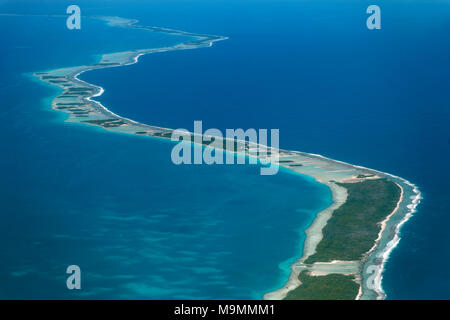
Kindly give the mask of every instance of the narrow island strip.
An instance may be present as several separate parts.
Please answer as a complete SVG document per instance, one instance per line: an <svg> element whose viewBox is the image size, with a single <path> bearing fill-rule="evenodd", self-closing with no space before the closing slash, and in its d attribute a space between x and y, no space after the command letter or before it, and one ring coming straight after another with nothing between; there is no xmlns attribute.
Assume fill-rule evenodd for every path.
<svg viewBox="0 0 450 320"><path fill-rule="evenodd" d="M320 155L302 152L277 149L236 139L230 148L225 139L216 137L202 137L195 140L192 132L191 142L201 141L202 146L212 145L217 149L259 159L261 162L274 161L280 166L292 172L310 176L329 187L332 193L333 202L330 207L318 213L316 218L306 232L303 254L291 267L290 277L282 288L264 295L264 299L384 299L386 296L382 288L382 274L384 265L390 253L398 243L400 227L411 217L420 201L421 195L417 187L403 178L375 170L327 158ZM77 77L84 72L95 69L116 67L137 63L140 56L145 54L210 47L216 42L226 40L228 37L192 33L164 28L137 25L138 21L116 17L95 17L105 21L111 26L144 29L153 32L185 36L188 40L173 46L104 54L97 64L65 68L33 73L41 80L51 85L59 87L63 91L51 101L53 109L65 112L69 115L67 121L97 126L110 131L171 140L173 129L143 124L120 116L110 111L99 102L92 99L104 93L102 88L81 80ZM253 150L265 150L261 152Z"/></svg>

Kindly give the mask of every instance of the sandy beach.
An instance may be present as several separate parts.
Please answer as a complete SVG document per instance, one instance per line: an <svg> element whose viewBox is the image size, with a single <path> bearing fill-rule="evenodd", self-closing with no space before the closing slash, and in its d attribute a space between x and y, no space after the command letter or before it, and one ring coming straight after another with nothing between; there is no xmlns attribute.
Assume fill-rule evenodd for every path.
<svg viewBox="0 0 450 320"><path fill-rule="evenodd" d="M307 230L302 256L291 266L291 272L288 280L282 288L264 295L264 299L283 299L288 292L298 287L300 283L298 276L300 271L307 269L314 275L321 275L333 273L355 274L364 282L364 274L360 274L363 263L373 255L383 257L377 275L377 285L375 289L361 286L357 299L363 297L366 291L372 290L377 297L383 297L383 292L381 288L383 265L389 254L398 242L398 231L400 227L414 211L420 200L420 192L413 184L401 178L378 171L327 158L320 155L288 150L274 149L260 145L252 145L251 148L263 148L271 152L273 156L265 157L255 156L262 162L269 160L278 162L280 166L294 173L309 176L329 187L332 195L332 203L329 207L318 213L316 218ZM68 121L99 126L111 131L129 134L170 139L170 133L174 130L144 124L125 118L113 113L100 103L91 98L100 96L104 92L103 88L85 82L77 78L81 74L90 70L128 65L139 62L139 57L145 54L175 50L184 50L211 46L214 42L228 39L226 37L189 33L182 31L153 27L148 27L149 31L192 36L198 40L179 44L173 47L157 48L123 52L103 55L100 62L94 65L58 69L35 73L41 80L62 89L63 93L56 97L52 103L53 109L69 113ZM357 183L367 179L376 179L385 178L393 181L401 188L401 196L394 211L382 221L380 221L381 229L374 244L363 261L335 261L328 263L320 263L306 267L302 262L315 253L317 245L323 238L322 231L331 217L333 212L345 203L347 198L347 190L335 182ZM107 17L108 23L122 27L133 27L138 21ZM243 148L235 153L247 156L253 156L250 149L244 141L240 141ZM387 226L394 217L402 222L396 224L394 234ZM407 188L409 194L415 194L414 199L404 197Z"/></svg>

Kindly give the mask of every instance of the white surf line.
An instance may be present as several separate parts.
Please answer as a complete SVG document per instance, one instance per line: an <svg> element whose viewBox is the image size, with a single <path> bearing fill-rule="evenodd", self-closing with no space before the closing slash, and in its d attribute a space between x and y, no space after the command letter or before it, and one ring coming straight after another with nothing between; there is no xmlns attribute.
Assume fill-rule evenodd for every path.
<svg viewBox="0 0 450 320"><path fill-rule="evenodd" d="M297 153L301 155L306 155L312 157L318 157L326 160L332 162L340 163L349 166L366 171L372 172L376 172L383 175L395 178L412 187L416 195L411 204L407 205L410 210L396 227L396 232L393 240L389 242L383 255L383 260L380 270L379 282L375 291L380 295L385 295L382 289L381 284L382 277L381 273L385 262L392 251L398 244L400 240L398 233L401 227L412 215L416 210L417 205L420 204L421 194L417 187L406 179L387 173L373 169L368 168L333 159L317 154L279 149L278 152ZM76 80L98 89L97 93L85 99L101 107L100 108L103 110L117 118L143 127L150 126L118 115L112 112L99 102L91 99L100 96L104 93L104 89L102 87L91 84L79 79L78 76L84 72L101 68L96 68L92 67L81 71L74 76ZM138 62L140 56L156 52L163 52L173 50L179 50L194 49L202 47L202 44L197 47L181 48L168 47L171 49L157 51L141 52L134 57L134 61L127 63L121 63L117 65L100 67L103 68L117 67L134 64ZM217 39L213 39L208 43L208 47L212 47L213 42L229 39L226 37L220 37ZM130 27L134 27L133 24L137 23L137 20L131 20L128 25ZM153 126L150 127L166 130L172 130L172 129ZM200 36L207 36L195 34L185 33L183 35ZM298 173L287 166L283 166L283 167L296 173ZM269 150L273 150L271 148L260 144ZM143 49L146 50L158 50L158 48L153 49ZM300 174L308 175L305 172ZM162 27L161 30L165 30ZM150 28L149 31L153 31ZM172 30L176 32L178 30Z"/></svg>
<svg viewBox="0 0 450 320"><path fill-rule="evenodd" d="M379 173L380 174L389 176L402 181L404 183L412 188L415 195L412 199L411 203L405 206L411 210L406 213L401 221L396 225L393 239L389 242L387 244L384 249L380 252L379 256L381 259L381 263L379 267L375 271L375 277L376 281L374 284L374 290L377 295L377 299L385 299L387 296L382 287L382 278L383 280L382 272L384 271L384 267L389 257L389 256L398 244L401 239L399 235L401 227L411 218L422 198L421 192L419 190L416 185L405 179L395 175L372 169L367 168L362 166L353 165L345 162L330 159L331 160L339 162L345 164L354 166L354 167ZM327 159L329 159L323 156L317 154L313 154L313 155ZM361 281L365 278L361 275ZM386 223L390 220L386 220L385 223Z"/></svg>
<svg viewBox="0 0 450 320"><path fill-rule="evenodd" d="M381 227L376 240L375 240L374 244L368 252L363 255L367 258L360 261L363 265L365 261L370 254L378 247L379 243L381 240L383 233L390 218L397 212L400 207L401 203L403 202L404 192L403 187L402 187L396 182L394 182L400 189L401 192L399 200L397 202L396 206L392 212L380 223ZM382 269L381 271L376 273L375 276L374 283L380 283L381 286L381 279L377 278L381 277ZM361 282L359 290L358 294L355 300L359 300L361 298L362 294L362 282ZM382 290L377 289L377 296L382 294ZM363 277L361 277L361 281L363 280Z"/></svg>
<svg viewBox="0 0 450 320"><path fill-rule="evenodd" d="M297 151L289 151L302 155L321 158L331 162L341 163L342 164L366 171L375 172L383 176L388 176L399 180L403 183L411 187L416 196L412 198L411 203L405 206L411 210L406 213L402 220L396 225L393 239L385 247L380 256L382 260L380 267L375 270L375 279L377 280L374 284L374 290L377 296L377 299L384 299L386 295L382 288L382 273L384 269L384 266L390 254L400 241L399 233L401 228L412 216L420 202L421 194L417 186L405 179L395 175L361 166L355 165L342 161L332 159L322 155ZM269 299L273 298L278 299L283 299L288 292L296 288L294 283L298 283L297 279L292 279L296 276L295 272L291 272L291 276L285 286L273 292L269 292L264 296ZM362 282L365 278L361 273L360 288L357 296L358 300L362 294ZM280 149L280 151L288 151L286 150ZM361 265L364 265L363 261L361 261ZM390 220L386 220L385 224ZM390 218L394 215L392 214ZM308 238L304 241L306 242Z"/></svg>
<svg viewBox="0 0 450 320"><path fill-rule="evenodd" d="M134 60L130 62L120 62L116 65L111 65L99 67L91 66L84 66L87 67L74 75L73 78L88 87L95 88L97 92L91 96L84 99L96 105L106 113L111 115L119 120L123 120L138 126L147 127L163 130L173 130L168 128L147 125L119 115L110 110L100 102L92 99L93 98L101 96L105 91L103 87L95 85L79 79L79 76L85 72L98 69L103 69L115 67L119 67L132 65L138 63L141 56L153 53L158 53L172 51L194 49L201 48L203 44L191 47L183 47L192 40L183 42L170 47L166 47L145 49L139 49L135 56L131 55L130 58ZM208 47L212 47L213 43L217 41L227 40L228 37L212 35L198 34L173 29L158 27L150 27L146 28L142 28L151 32L168 33L174 33L180 35L193 37L200 41L203 38L216 37L208 41ZM110 20L117 17L110 17L94 16L90 18L100 19L107 22L108 25L113 26L126 27L140 29L135 24L139 22L139 20L133 19L119 18L123 19L123 23L113 23L115 22ZM106 55L102 54L102 59Z"/></svg>

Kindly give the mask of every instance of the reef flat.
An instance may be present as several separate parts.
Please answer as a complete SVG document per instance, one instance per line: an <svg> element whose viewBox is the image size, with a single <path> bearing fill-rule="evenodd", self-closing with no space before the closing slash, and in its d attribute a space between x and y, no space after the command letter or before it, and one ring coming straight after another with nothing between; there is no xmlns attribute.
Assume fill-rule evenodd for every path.
<svg viewBox="0 0 450 320"><path fill-rule="evenodd" d="M140 56L147 54L177 50L183 50L194 49L211 46L214 42L227 39L227 37L199 34L163 28L137 25L137 20L126 19L118 17L94 17L106 21L109 26L143 29L153 32L182 36L186 36L189 40L173 46L167 47L127 51L101 55L100 61L96 64L57 69L34 73L39 79L62 89L62 93L52 101L52 109L63 111L69 114L67 122L76 122L94 125L120 132L133 134L163 136L169 129L142 124L119 116L111 112L100 103L91 99L100 95L104 92L103 88L88 83L79 79L79 75L90 70L123 66L137 63Z"/></svg>
<svg viewBox="0 0 450 320"><path fill-rule="evenodd" d="M312 225L308 228L302 257L291 266L291 275L283 288L265 295L265 299L287 299L316 298L349 299L381 299L385 297L381 284L383 266L389 254L399 241L398 233L401 226L413 213L420 200L420 193L416 186L402 178L378 171L330 159L319 155L302 152L278 149L242 140L236 139L229 144L226 138L190 134L192 143L257 159L263 163L273 163L291 172L310 176L329 187L332 192L333 205L318 213ZM199 48L212 46L215 42L228 39L227 37L192 33L164 28L137 25L137 21L115 17L96 17L105 20L110 26L144 29L152 32L188 36L190 40L173 46L104 54L97 64L56 69L33 74L41 80L63 90L52 102L52 108L69 114L67 121L97 126L110 131L164 139L171 139L174 130L140 123L113 113L100 103L91 99L104 93L102 88L83 81L78 78L81 73L95 69L116 67L137 63L140 56L146 54ZM330 296L330 290L340 289Z"/></svg>
<svg viewBox="0 0 450 320"><path fill-rule="evenodd" d="M292 265L290 278L283 288L265 295L265 299L279 299L308 296L302 285L302 277L322 278L321 283L326 280L328 275L336 274L351 276L351 281L358 283L359 289L352 299L381 299L386 298L381 283L384 264L392 249L398 244L399 238L398 233L402 224L407 221L420 201L421 196L419 190L411 183L399 177L378 171L326 158L322 156L292 151L290 155L285 155L280 159L290 159L303 165L298 167L288 167L292 171L311 176L330 187L333 195L333 204L318 214L312 225L308 228L302 257ZM341 296L332 296L338 299L346 299L350 296L344 291ZM328 295L329 286L321 286L324 297Z"/></svg>

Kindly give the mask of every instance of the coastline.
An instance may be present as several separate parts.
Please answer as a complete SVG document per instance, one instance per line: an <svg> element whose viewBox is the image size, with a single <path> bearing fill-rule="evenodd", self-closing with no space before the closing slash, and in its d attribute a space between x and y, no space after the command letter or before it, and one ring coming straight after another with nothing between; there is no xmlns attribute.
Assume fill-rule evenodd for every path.
<svg viewBox="0 0 450 320"><path fill-rule="evenodd" d="M323 236L322 231L325 226L332 215L333 211L342 205L347 200L347 189L338 186L334 183L325 183L330 189L332 193L332 205L317 213L316 217L312 223L305 232L306 236L303 248L303 256L290 266L291 272L288 280L282 288L265 294L263 298L265 300L281 300L285 298L289 292L298 287L301 283L298 278L301 271L297 266L302 265L304 261L316 251L316 248Z"/></svg>
<svg viewBox="0 0 450 320"><path fill-rule="evenodd" d="M386 228L387 224L387 223L392 216L397 212L403 199L404 195L404 191L402 187L397 183L396 183L399 188L400 188L401 192L400 197L394 210L380 223L381 227L377 238L374 243L374 244L370 250L366 253L367 256L371 254L377 247ZM377 299L379 298L383 298L383 300L386 296L381 287L381 281L382 269L377 274L376 272L374 282L379 284L378 292L377 290L378 295ZM356 301L360 299L362 295L362 288L360 285L360 289L356 298ZM383 263L380 268L384 268L384 264Z"/></svg>
<svg viewBox="0 0 450 320"><path fill-rule="evenodd" d="M402 226L411 218L422 198L422 196L417 186L405 179L388 173L360 166L350 164L342 161L331 159L321 155L298 152L297 153L333 162L338 166L344 166L351 167L366 174L371 174L388 179L396 183L401 188L401 196L398 201L395 209L383 220L379 222L382 227L372 248L366 253L361 261L357 262L358 266L358 272L354 274L358 277L358 281L360 286L358 295L354 298L360 300L373 299L381 300L387 298L382 286L382 272L391 252L395 249L401 239L399 234ZM291 267L291 274L289 279L283 287L275 291L267 293L264 297L266 299L284 299L288 293L300 285L298 278L300 271L296 268L304 262L314 251L306 249L302 257L295 262ZM316 223L317 217L308 229L304 247L308 245L310 229ZM323 176L305 173L303 173L314 177L317 181L322 182ZM339 267L329 273L339 273L347 275L351 273L340 272ZM339 196L330 188L333 194L333 199ZM321 229L316 231L321 233L323 228L327 224L323 224ZM367 285L369 280L373 281L372 285ZM338 263L344 261L334 261L331 263ZM322 211L317 214L319 216L324 212ZM329 208L335 205L334 201Z"/></svg>
<svg viewBox="0 0 450 320"><path fill-rule="evenodd" d="M360 279L360 292L356 299L384 299L386 296L382 288L382 272L389 255L400 240L399 233L401 226L411 217L420 201L421 195L417 187L405 179L379 171L327 158L321 155L285 150L276 150L262 145L249 145L239 140L236 153L257 158L262 161L278 161L278 165L298 174L307 175L328 186L332 192L333 202L329 207L318 213L313 222L306 232L303 256L292 265L289 280L282 288L264 295L264 299L282 299L292 290L301 285L298 276L301 271L299 267L315 250L322 237L322 231L333 212L345 202L347 197L345 188L339 187L335 182L361 181L360 175L371 175L392 180L400 187L402 194L394 211L382 221L378 238L364 260L357 262ZM138 28L144 28L150 31L189 36L197 39L181 43L171 47L147 49L107 54L102 55L100 62L93 65L59 69L35 73L41 80L64 89L62 93L52 101L52 109L70 113L67 121L99 126L115 132L170 139L172 129L143 124L120 116L110 111L99 102L91 99L103 95L104 89L86 82L77 78L84 72L101 68L117 67L137 63L142 55L167 51L193 49L212 46L214 42L226 40L226 37L204 35L169 29L135 25L139 21L113 17L100 17L112 26ZM373 272L368 273L367 268L376 265L375 274L375 287L369 288L365 283L366 277L372 276ZM252 155L250 149L261 146L270 152L270 156ZM331 262L330 274L336 271L346 274L344 270L337 270L342 266L341 261Z"/></svg>

